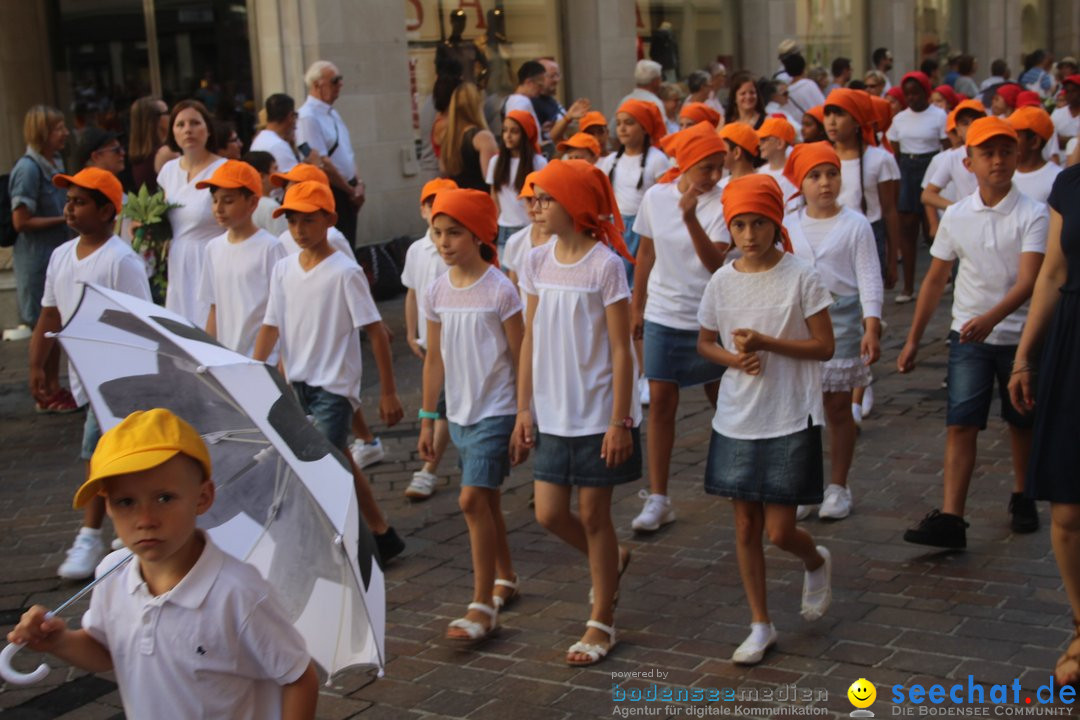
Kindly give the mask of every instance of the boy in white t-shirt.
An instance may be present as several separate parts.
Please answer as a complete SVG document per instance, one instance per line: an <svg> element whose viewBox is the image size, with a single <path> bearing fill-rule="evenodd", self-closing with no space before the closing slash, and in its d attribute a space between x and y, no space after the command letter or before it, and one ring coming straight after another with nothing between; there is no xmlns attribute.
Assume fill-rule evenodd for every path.
<svg viewBox="0 0 1080 720"><path fill-rule="evenodd" d="M958 145L935 156L931 162L922 181L921 201L926 206L931 238L935 235L940 219L940 212L930 215L931 210L943 211L957 200L968 196L977 190L977 182L973 173L967 169L964 160L967 156L965 141L968 128L973 121L986 115L984 106L977 100L964 100L949 113L946 124L946 132L954 132L960 141Z"/></svg>
<svg viewBox="0 0 1080 720"><path fill-rule="evenodd" d="M1054 127L1049 115L1040 107L1027 106L1018 109L1009 116L1008 121L1017 132L1019 140L1019 160L1016 172L1013 177L1013 182L1022 193L1040 202L1046 203L1057 175L1063 170L1062 166L1044 159L1043 149L1054 133Z"/></svg>
<svg viewBox="0 0 1080 720"><path fill-rule="evenodd" d="M93 283L151 301L145 263L127 244L113 233L115 219L122 209L123 189L113 173L99 168L87 168L73 176L56 175L52 182L58 187L67 188L67 200L64 210L67 224L80 235L54 250L47 267L41 313L30 344L30 386L32 394L40 401L55 394L59 387L57 366L47 360L56 350L56 340L47 333L58 332L74 313L81 299L84 284ZM104 503L95 498L84 510L82 526L58 571L59 576L66 579L83 579L90 577L105 551L101 530L105 512ZM87 410L80 458L88 463L102 433L92 409ZM87 398L74 370L69 368L70 381L77 405L86 405Z"/></svg>
<svg viewBox="0 0 1080 720"><path fill-rule="evenodd" d="M427 318L421 298L425 297L431 284L449 269L440 256L432 234L431 213L436 194L440 191L459 187L453 180L438 178L427 182L422 188L420 200L420 214L429 225L425 235L412 243L407 251L401 279L407 290L405 302L406 340L413 353L423 361L427 348ZM425 462L421 469L413 473L412 479L405 491L405 496L413 500L425 500L433 494L437 480L437 470L450 439L445 410L445 396L440 396L436 411L440 417L434 420L432 459Z"/></svg>
<svg viewBox="0 0 1080 720"><path fill-rule="evenodd" d="M236 720L309 720L315 716L319 681L304 642L275 599L270 585L250 566L224 553L195 523L211 507L215 496L209 452L195 428L164 408L134 412L103 435L91 461L89 475L74 497L75 508L93 500L106 502L117 532L128 549L109 555L97 569L101 582L95 588L80 630L71 630L39 604L27 611L7 638L91 672L115 672L126 717L162 720L227 717Z"/></svg>
<svg viewBox="0 0 1080 720"><path fill-rule="evenodd" d="M974 121L967 132L968 167L977 177L979 190L946 209L931 251L932 265L925 276L906 343L896 363L902 374L914 370L919 341L943 293L955 262L959 259L949 336L947 434L944 464L944 504L904 534L907 542L962 550L966 545L965 503L976 457L978 432L986 427L996 377L1001 395L1002 413L1011 430L1015 486L1009 505L1014 533L1033 533L1039 526L1034 501L1023 496L1024 477L1031 440L1031 419L1017 412L1009 399L1007 387L1031 292L1045 253L1049 219L1048 207L1022 194L1011 181L1018 161L1017 134L1008 122L993 116Z"/></svg>
<svg viewBox="0 0 1080 720"><path fill-rule="evenodd" d="M261 180L261 196L256 210L253 216L253 220L256 226L269 232L275 237L288 232L287 225L282 218L274 218L273 213L280 205L278 199L284 193L279 193L276 199L272 194L275 189L270 180L271 175L278 173L278 166L273 154L267 151L251 150L243 156L242 160L257 170Z"/></svg>
<svg viewBox="0 0 1080 720"><path fill-rule="evenodd" d="M230 160L220 166L208 180L198 182L195 187L211 191L214 216L226 232L207 244L200 284L199 298L210 306L206 331L225 347L248 356L253 355L256 336L261 326L268 300L270 275L275 264L286 254L275 236L255 225L253 215L260 201L262 186L258 171L246 162ZM276 353L272 352L269 359L270 364L276 364Z"/></svg>
<svg viewBox="0 0 1080 720"><path fill-rule="evenodd" d="M302 252L285 257L274 266L265 318L256 340L254 358L264 362L279 339L282 364L304 410L313 416L313 423L348 460L352 470L360 510L373 535L384 564L404 549L404 544L382 515L368 482L348 452L348 437L353 414L360 403L362 363L358 329L366 331L378 368L381 389L380 415L389 427L401 420L403 412L396 390L388 334L373 301L364 272L357 263L331 248L326 231L336 223L335 201L328 185L313 180L291 184L277 213L287 216L290 231Z"/></svg>

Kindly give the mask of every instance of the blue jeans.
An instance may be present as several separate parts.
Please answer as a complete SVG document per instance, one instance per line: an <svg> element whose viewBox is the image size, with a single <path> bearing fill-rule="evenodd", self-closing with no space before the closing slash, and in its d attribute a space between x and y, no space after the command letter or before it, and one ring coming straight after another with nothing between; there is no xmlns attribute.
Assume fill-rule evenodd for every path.
<svg viewBox="0 0 1080 720"><path fill-rule="evenodd" d="M340 450L346 451L353 413L352 406L348 398L302 382L293 382L293 388L304 411L312 416L315 427L324 434L332 445Z"/></svg>
<svg viewBox="0 0 1080 720"><path fill-rule="evenodd" d="M946 426L961 426L986 428L992 402L995 377L997 381L1003 419L1012 426L1022 428L1032 428L1034 417L1021 415L1013 406L1007 390L1016 350L1016 345L997 345L976 342L960 343L957 331L949 331L949 354L947 372L948 384Z"/></svg>
<svg viewBox="0 0 1080 720"><path fill-rule="evenodd" d="M14 271L16 286L16 296L20 321L32 327L36 325L41 309L41 302L44 290L47 267L52 253L57 247L67 241L65 237L60 237L55 242L37 237L29 237L24 233L19 235L13 249Z"/></svg>

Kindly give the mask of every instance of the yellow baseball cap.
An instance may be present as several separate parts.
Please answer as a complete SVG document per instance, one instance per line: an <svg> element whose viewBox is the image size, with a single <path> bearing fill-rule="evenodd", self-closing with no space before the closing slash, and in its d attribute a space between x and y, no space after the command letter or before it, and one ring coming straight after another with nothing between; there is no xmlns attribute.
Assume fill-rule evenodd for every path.
<svg viewBox="0 0 1080 720"><path fill-rule="evenodd" d="M89 477L75 494L73 505L77 510L101 492L101 484L104 479L119 475L143 471L159 466L179 453L189 456L201 465L206 478L211 478L211 460L206 446L198 432L189 424L168 410L158 409L133 412L116 426L103 434L91 459Z"/></svg>

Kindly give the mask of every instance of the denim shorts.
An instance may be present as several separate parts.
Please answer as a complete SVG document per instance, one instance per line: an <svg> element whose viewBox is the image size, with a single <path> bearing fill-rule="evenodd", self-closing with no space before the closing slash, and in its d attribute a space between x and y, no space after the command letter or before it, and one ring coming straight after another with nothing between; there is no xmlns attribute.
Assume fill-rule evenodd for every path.
<svg viewBox="0 0 1080 720"><path fill-rule="evenodd" d="M642 475L642 454L639 428L632 428L633 451L630 458L622 464L613 468L608 468L604 459L600 457L604 433L586 436L568 437L537 433L533 464L534 479L560 485L583 487L608 487L640 479Z"/></svg>
<svg viewBox="0 0 1080 720"><path fill-rule="evenodd" d="M525 226L519 226L515 227L498 225L497 240L497 249L500 255L504 249L509 237L523 229Z"/></svg>
<svg viewBox="0 0 1080 720"><path fill-rule="evenodd" d="M80 454L80 459L89 461L95 451L102 434L98 421L92 407L88 407L84 423L82 443Z"/></svg>
<svg viewBox="0 0 1080 720"><path fill-rule="evenodd" d="M459 454L459 466L462 471L462 487L480 487L490 489L498 489L510 472L509 449L510 440L516 421L516 415L504 415L484 418L475 424L464 426L449 421L450 437Z"/></svg>
<svg viewBox="0 0 1080 720"><path fill-rule="evenodd" d="M636 215L624 215L622 217L624 224L624 231L623 238L630 255L636 258L640 241L640 235L632 230ZM627 274L629 286L632 290L633 285L635 265L620 256L624 264Z"/></svg>
<svg viewBox="0 0 1080 720"><path fill-rule="evenodd" d="M704 481L706 493L746 501L788 505L809 505L822 503L824 478L821 433L821 426L810 426L805 429L785 436L762 439L734 439L712 431Z"/></svg>
<svg viewBox="0 0 1080 720"><path fill-rule="evenodd" d="M348 440L353 414L353 408L348 398L329 392L322 388L309 385L303 382L293 382L293 388L305 413L312 416L315 427L322 432L333 446L343 451L347 450Z"/></svg>
<svg viewBox="0 0 1080 720"><path fill-rule="evenodd" d="M676 329L646 320L644 324L644 376L650 380L654 380L675 383L681 388L719 381L726 368L708 361L697 352L698 331Z"/></svg>
<svg viewBox="0 0 1080 720"><path fill-rule="evenodd" d="M1016 350L1016 345L996 345L984 343L959 343L959 333L952 330L949 334L949 354L947 370L948 395L946 425L986 428L993 396L993 387L996 376L1002 409L1002 418L1010 425L1021 428L1030 428L1033 424L1033 416L1022 416L1012 405L1008 391L1008 385Z"/></svg>

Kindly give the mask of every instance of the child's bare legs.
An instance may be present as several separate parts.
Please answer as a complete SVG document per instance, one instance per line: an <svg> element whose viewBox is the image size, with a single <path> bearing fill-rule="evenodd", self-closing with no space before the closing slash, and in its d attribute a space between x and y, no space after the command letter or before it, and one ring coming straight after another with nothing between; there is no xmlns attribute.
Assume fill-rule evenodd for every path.
<svg viewBox="0 0 1080 720"><path fill-rule="evenodd" d="M96 496L90 500L84 509L83 527L94 529L102 529L105 513L105 506L104 497Z"/></svg>
<svg viewBox="0 0 1080 720"><path fill-rule="evenodd" d="M353 474L354 486L360 511L370 531L377 535L381 535L389 530L389 526L376 500L370 485L367 479L356 464L349 452L345 450L344 455L348 460Z"/></svg>
<svg viewBox="0 0 1080 720"><path fill-rule="evenodd" d="M848 475L852 463L856 438L856 427L852 411L853 393L848 392L824 392L824 403L830 443L830 483L846 487Z"/></svg>
<svg viewBox="0 0 1080 720"><path fill-rule="evenodd" d="M449 443L450 438L448 421L444 419L434 421L434 459L423 464L422 471L433 474L437 473L438 467Z"/></svg>
<svg viewBox="0 0 1080 720"><path fill-rule="evenodd" d="M571 487L542 481L534 481L534 510L537 521L541 526L584 554L588 555L589 550L585 529L579 516L570 509Z"/></svg>
<svg viewBox="0 0 1080 720"><path fill-rule="evenodd" d="M853 389L852 394L852 404L862 405L866 389L865 387L859 387Z"/></svg>
<svg viewBox="0 0 1080 720"><path fill-rule="evenodd" d="M1080 617L1080 504L1051 503L1051 538L1054 554L1070 605L1075 623ZM1058 660L1059 672L1055 672L1058 683L1063 685L1076 683L1080 676L1080 661L1063 657ZM1066 656L1070 653L1074 656L1080 653L1080 648L1074 639L1067 649Z"/></svg>
<svg viewBox="0 0 1080 720"><path fill-rule="evenodd" d="M944 502L942 512L960 517L964 516L967 495L975 462L979 428L972 426L954 426L947 427L947 436L944 460Z"/></svg>
<svg viewBox="0 0 1080 720"><path fill-rule="evenodd" d="M920 224L920 218L918 214L904 213L899 213L901 229L899 244L900 258L903 265L903 295L914 295L917 244L917 240Z"/></svg>
<svg viewBox="0 0 1080 720"><path fill-rule="evenodd" d="M352 415L351 428L353 433L357 438L366 443L371 443L375 441L375 436L366 422L361 408L357 407Z"/></svg>
<svg viewBox="0 0 1080 720"><path fill-rule="evenodd" d="M496 521L495 514L498 510L499 491L481 487L463 486L459 496L459 504L464 514L468 527L474 574L474 602L493 607L493 589L498 563L509 567L509 553L504 524ZM492 618L481 610L469 610L464 617L489 628ZM469 638L464 628L452 627L447 630L447 637ZM512 573L512 568L504 567L503 571L507 569Z"/></svg>
<svg viewBox="0 0 1080 720"><path fill-rule="evenodd" d="M1009 425L1010 435L1012 462L1014 474L1014 492L1020 493L1024 492L1025 477L1032 443L1032 429Z"/></svg>
<svg viewBox="0 0 1080 720"><path fill-rule="evenodd" d="M494 527L495 537L494 550L495 548L494 565L496 578L513 579L516 575L512 564L505 521L501 508L501 491L491 492L487 498ZM497 587L493 593L502 595L504 600L513 591L504 587Z"/></svg>
<svg viewBox="0 0 1080 720"><path fill-rule="evenodd" d="M650 493L667 496L671 455L674 443L676 415L679 403L679 387L676 383L654 380L649 380L650 394L649 421L649 431L646 435L647 459Z"/></svg>
<svg viewBox="0 0 1080 720"><path fill-rule="evenodd" d="M753 623L769 623L766 598L765 565L762 536L764 529L764 509L762 503L738 500L733 500L735 519L737 562Z"/></svg>
<svg viewBox="0 0 1080 720"><path fill-rule="evenodd" d="M782 550L798 557L803 563L806 570L813 571L821 567L826 559L818 552L812 536L805 530L797 526L795 521L796 505L765 504L764 509L764 518L765 530L772 544Z"/></svg>

